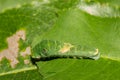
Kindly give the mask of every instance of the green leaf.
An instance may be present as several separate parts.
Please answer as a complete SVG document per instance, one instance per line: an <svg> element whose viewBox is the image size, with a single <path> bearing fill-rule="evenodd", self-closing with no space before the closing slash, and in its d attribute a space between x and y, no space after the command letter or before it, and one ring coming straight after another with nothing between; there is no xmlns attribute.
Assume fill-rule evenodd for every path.
<svg viewBox="0 0 120 80"><path fill-rule="evenodd" d="M75 60L71 59L61 59L45 62L39 62L38 65L40 66L40 70L43 75L45 76L44 80L62 80L60 79L67 80L74 80L72 79L79 80L95 80L93 79L102 80L100 79L109 80L115 80L113 79L119 80L120 76L119 77L120 70L119 65L120 67L119 61L103 58L100 59L96 61L90 60L83 60L73 59Z"/></svg>
<svg viewBox="0 0 120 80"><path fill-rule="evenodd" d="M47 0L37 0L31 1L25 0L25 4L23 1L18 1L12 0L13 3L11 3L7 0L6 1L0 0L1 5L3 2L4 4L0 6L0 62L0 79L11 80L9 79L17 80L15 79L22 80L38 80L42 78L41 73L43 76L43 80L97 80L115 80L113 79L120 80L119 74L120 72L119 68L120 54L120 12L119 1L117 0L112 1L112 0L84 0L51 0L53 1ZM31 61L30 56L35 58L40 56L39 54L33 51L39 43L44 40L58 41L83 46L94 47L98 49L101 55L99 60L71 59L57 59L49 61L41 61L37 62L37 66L33 65ZM24 55L20 53L31 49L32 53L30 54L25 53ZM18 42L17 49L13 49ZM12 50L15 54L11 54L9 51ZM20 63L14 63L17 59ZM19 40L16 40L16 37L20 37ZM5 52L3 52L8 50L9 55ZM22 36L20 32L23 32ZM10 40L12 42L9 42L9 38ZM13 45L8 45L13 43ZM15 53L14 50L17 52ZM14 56L16 55L19 57ZM39 48L38 51L39 52Z"/></svg>
<svg viewBox="0 0 120 80"><path fill-rule="evenodd" d="M119 6L120 5L119 0L94 0L104 4L105 3L107 3L111 5L113 5L117 6L115 5Z"/></svg>
<svg viewBox="0 0 120 80"><path fill-rule="evenodd" d="M18 1L14 0L0 0L0 12L5 10L6 9L15 7L19 7L23 4L26 4L30 2L30 1L34 1L32 0L27 0L21 1L23 0L16 0Z"/></svg>
<svg viewBox="0 0 120 80"><path fill-rule="evenodd" d="M110 5L109 1L104 3L102 3L95 1L83 1L85 0L81 1L82 2L78 4L77 7L90 14L95 16L106 17L119 17L120 15L120 7L117 5Z"/></svg>
<svg viewBox="0 0 120 80"><path fill-rule="evenodd" d="M120 30L119 25L120 18L104 18L93 16L90 15L80 10L75 8L71 8L63 13L61 18L59 18L58 22L56 24L51 30L39 37L39 36L34 39L34 45L37 44L37 40L39 44L40 39L41 40L53 40L67 42L72 44L76 44L83 45L92 46L98 48L102 55L112 58L118 58L119 60L118 54L119 56L120 49L120 45L118 45L120 42ZM115 52L115 56L114 54Z"/></svg>
<svg viewBox="0 0 120 80"><path fill-rule="evenodd" d="M17 80L15 79L20 80L29 80L27 79L32 80L42 80L41 76L40 75L37 70L32 69L34 70L31 69L27 70L23 69L23 71L14 71L14 73L10 73L6 75L1 75L0 78L2 80L9 80L10 79Z"/></svg>
<svg viewBox="0 0 120 80"><path fill-rule="evenodd" d="M119 15L118 16L119 17L109 16L98 16L97 14L91 15L85 12L84 12L79 8L74 7L64 11L63 12L61 15L61 16L52 29L41 36L36 37L33 42L33 47L37 45L40 41L45 40L52 40L66 42L73 44L85 45L94 47L98 48L101 54L101 59L97 61L83 60L69 60L67 59L55 60L47 62L38 63L38 64L40 67L41 72L45 75L45 80L55 80L53 79L62 80L60 79L67 80L74 80L72 79L81 80L95 80L93 79L102 80L100 79L108 80L112 80L115 78L118 80L119 80L120 77L119 77L118 73L120 73L118 66L119 66L120 54L120 23L119 25L120 20ZM117 13L120 14L120 13L118 10L119 13ZM114 76L111 75L115 74L114 75Z"/></svg>
<svg viewBox="0 0 120 80"><path fill-rule="evenodd" d="M4 79L7 75L9 76L10 74L10 77L15 74L19 76L19 73L23 73L24 71L29 72L30 70L32 71L38 69L32 63L30 57L32 55L31 50L31 43L35 36L42 34L45 31L49 30L57 19L56 12L57 14L57 10L54 8L48 6L47 4L39 2L38 3L34 2L32 2L29 4L22 5L19 7L17 7L6 10L5 11L0 13L0 23L1 21L0 28L0 64L1 64L0 67L1 68L0 73L0 77L1 75ZM27 76L22 75L25 77ZM29 74L32 75L32 73ZM38 78L40 76L36 77ZM13 78L14 79L17 77ZM41 74L37 74L39 75ZM32 80L32 78L30 79Z"/></svg>

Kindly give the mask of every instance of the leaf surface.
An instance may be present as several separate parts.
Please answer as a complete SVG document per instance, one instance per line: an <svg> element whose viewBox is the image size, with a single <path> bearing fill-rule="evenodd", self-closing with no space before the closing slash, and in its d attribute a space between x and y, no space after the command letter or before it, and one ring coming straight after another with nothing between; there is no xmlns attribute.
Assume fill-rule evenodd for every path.
<svg viewBox="0 0 120 80"><path fill-rule="evenodd" d="M18 42L19 48L18 54L17 52L18 57L13 57L19 61L19 63L15 65L15 68L12 68L10 64L11 61L7 58L1 58L2 56L0 55L0 79L10 80L11 79L16 80L18 77L18 80L38 80L42 78L40 74L40 73L44 76L43 80L74 80L72 79L81 80L104 80L114 80L114 79L118 80L120 79L119 75L120 71L119 67L120 59L120 12L119 1L115 0L114 1L108 0L102 0L104 1L96 0L91 1L87 0L80 0L82 1L76 0L51 0L53 1L45 0L39 0L29 1L29 2L26 0L25 3L20 1L16 2L13 0L11 0L15 3L12 3L8 5L9 0L4 1L0 0L0 3L4 3L2 7L0 5L0 53L1 55L3 50L9 50L9 45L7 41L8 38L11 37L21 30L25 31L26 40L22 36L21 38ZM32 64L32 62L26 65L24 62L26 59L30 61L30 55L25 56L27 57L21 56L21 52L25 51L27 47L31 48L32 53L31 54L32 58L40 55L32 50L37 47L35 46L40 43L43 40L47 40L60 41L77 45L85 46L94 47L98 49L101 55L99 60L91 60L69 59L57 59L49 61L37 62L38 68ZM20 4L20 6L19 7L16 5ZM14 39L13 42L15 42ZM106 4L111 4L109 5ZM10 8L7 7L12 7Z"/></svg>

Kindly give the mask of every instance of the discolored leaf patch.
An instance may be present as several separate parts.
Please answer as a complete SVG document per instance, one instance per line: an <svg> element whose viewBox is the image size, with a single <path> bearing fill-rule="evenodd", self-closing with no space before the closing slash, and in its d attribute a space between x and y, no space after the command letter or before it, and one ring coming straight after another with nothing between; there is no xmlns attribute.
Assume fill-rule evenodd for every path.
<svg viewBox="0 0 120 80"><path fill-rule="evenodd" d="M14 34L11 36L7 38L8 48L1 51L0 54L0 60L1 62L3 58L6 58L9 62L10 60L10 64L12 68L16 68L15 67L19 62L20 61L16 58L20 57L18 56L19 50L19 40L21 39L25 41L26 37L25 35L25 31L24 30L20 30L18 31ZM25 51L23 52L21 52L21 56L24 57L28 56L26 55L31 55L30 47L27 47ZM30 62L27 60L25 60L24 63L27 64Z"/></svg>

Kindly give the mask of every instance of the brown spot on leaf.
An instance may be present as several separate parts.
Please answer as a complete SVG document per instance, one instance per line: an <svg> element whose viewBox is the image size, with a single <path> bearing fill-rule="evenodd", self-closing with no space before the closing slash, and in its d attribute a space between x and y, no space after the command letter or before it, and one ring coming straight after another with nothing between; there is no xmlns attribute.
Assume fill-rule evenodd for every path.
<svg viewBox="0 0 120 80"><path fill-rule="evenodd" d="M26 64L26 65L30 63L30 61L26 59L25 61L24 59L24 64Z"/></svg>
<svg viewBox="0 0 120 80"><path fill-rule="evenodd" d="M26 56L31 54L31 48L29 47L28 46L24 52L21 52L21 56L26 57Z"/></svg>
<svg viewBox="0 0 120 80"><path fill-rule="evenodd" d="M21 30L17 32L11 36L7 38L8 48L0 52L0 61L4 58L8 59L10 62L11 67L14 68L15 68L16 64L20 63L19 62L17 59L19 50L19 45L18 40L19 42L20 38L24 40L25 40L26 36L25 35L25 31L23 30ZM23 53L27 54L25 53L30 54L32 54L27 52L31 52L29 51L30 47L27 47L25 52Z"/></svg>

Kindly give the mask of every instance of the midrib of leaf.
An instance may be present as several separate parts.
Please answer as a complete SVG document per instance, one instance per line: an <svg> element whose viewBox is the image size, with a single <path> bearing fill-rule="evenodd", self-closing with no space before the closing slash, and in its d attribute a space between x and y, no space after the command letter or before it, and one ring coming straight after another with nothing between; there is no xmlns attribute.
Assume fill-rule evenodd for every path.
<svg viewBox="0 0 120 80"><path fill-rule="evenodd" d="M100 57L104 59L107 59L115 61L120 62L120 58L110 57L109 57L105 55L101 55Z"/></svg>
<svg viewBox="0 0 120 80"><path fill-rule="evenodd" d="M36 70L38 68L34 67L27 67L29 68L25 68L14 70L12 70L8 72L4 72L0 73L0 76L9 75L9 74L13 74L17 73L15 74L26 71Z"/></svg>

